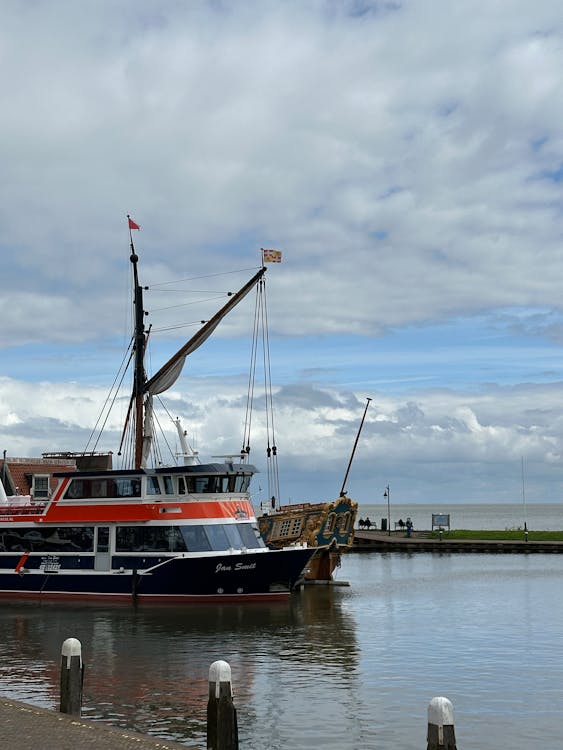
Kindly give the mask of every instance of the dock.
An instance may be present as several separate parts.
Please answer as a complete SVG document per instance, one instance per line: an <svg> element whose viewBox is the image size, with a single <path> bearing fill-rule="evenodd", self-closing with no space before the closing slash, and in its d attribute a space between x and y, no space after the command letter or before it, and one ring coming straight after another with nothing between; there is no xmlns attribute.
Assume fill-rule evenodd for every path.
<svg viewBox="0 0 563 750"><path fill-rule="evenodd" d="M557 541L536 541L514 540L489 540L467 539L460 540L448 539L447 534L443 535L442 539L431 536L429 532L413 532L409 538L402 532L394 532L390 534L386 531L368 530L355 530L354 542L350 552L370 551L387 552L422 553L486 553L509 554L552 553L563 553L563 542Z"/></svg>
<svg viewBox="0 0 563 750"><path fill-rule="evenodd" d="M187 750L187 745L146 735L69 715L0 697L0 725L2 729L2 744L12 750L28 750L33 747L42 750L99 750L109 748L116 750Z"/></svg>

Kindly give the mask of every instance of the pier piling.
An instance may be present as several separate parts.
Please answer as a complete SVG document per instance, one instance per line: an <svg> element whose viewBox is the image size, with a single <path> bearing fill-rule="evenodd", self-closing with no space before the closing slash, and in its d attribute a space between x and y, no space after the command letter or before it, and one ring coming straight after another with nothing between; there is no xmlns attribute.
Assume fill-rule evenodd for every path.
<svg viewBox="0 0 563 750"><path fill-rule="evenodd" d="M81 717L83 679L84 669L82 660L81 645L80 641L74 638L67 638L63 643L61 653L60 692L60 712Z"/></svg>
<svg viewBox="0 0 563 750"><path fill-rule="evenodd" d="M456 746L453 709L452 703L446 697L434 697L431 701L428 708L428 715L427 750L457 750Z"/></svg>
<svg viewBox="0 0 563 750"><path fill-rule="evenodd" d="M238 750L239 746L238 739L238 729L236 709L233 702L230 665L226 662L220 660L212 663L209 670L209 694L207 710L207 750Z"/></svg>

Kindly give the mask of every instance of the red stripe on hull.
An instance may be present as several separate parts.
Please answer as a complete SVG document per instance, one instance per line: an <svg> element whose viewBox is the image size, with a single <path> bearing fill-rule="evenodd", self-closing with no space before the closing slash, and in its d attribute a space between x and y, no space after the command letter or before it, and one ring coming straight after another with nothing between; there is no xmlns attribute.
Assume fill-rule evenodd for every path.
<svg viewBox="0 0 563 750"><path fill-rule="evenodd" d="M124 503L100 503L90 500L82 504L70 505L64 502L50 506L46 515L40 518L43 523L116 523L136 521L162 520L213 520L226 519L247 520L254 517L254 510L248 500L192 501L194 502L176 501L145 503L140 502ZM40 517L16 517L10 520L39 522Z"/></svg>

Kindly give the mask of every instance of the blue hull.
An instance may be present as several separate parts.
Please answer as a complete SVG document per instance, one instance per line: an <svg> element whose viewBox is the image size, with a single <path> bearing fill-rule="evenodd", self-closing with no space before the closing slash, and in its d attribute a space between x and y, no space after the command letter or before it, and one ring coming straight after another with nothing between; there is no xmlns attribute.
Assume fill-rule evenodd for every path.
<svg viewBox="0 0 563 750"><path fill-rule="evenodd" d="M172 557L144 570L122 570L101 571L61 569L50 573L31 568L18 573L12 570L0 572L0 595L34 598L79 598L171 602L268 600L286 598L297 583L314 550L297 548L289 550L189 557Z"/></svg>

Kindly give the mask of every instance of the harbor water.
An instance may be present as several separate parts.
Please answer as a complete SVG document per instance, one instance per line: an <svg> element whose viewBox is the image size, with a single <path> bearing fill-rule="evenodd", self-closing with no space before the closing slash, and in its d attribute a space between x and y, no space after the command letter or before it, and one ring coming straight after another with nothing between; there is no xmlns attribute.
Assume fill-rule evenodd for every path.
<svg viewBox="0 0 563 750"><path fill-rule="evenodd" d="M421 750L426 747L427 706L434 696L447 696L454 705L458 748L486 750L562 747L560 715L563 701L563 600L558 594L563 578L563 555L416 554L363 552L346 555L336 577L351 586L305 588L286 603L184 607L0 602L3 647L0 651L0 695L56 710L58 706L60 650L64 638L77 637L82 643L85 671L83 716L204 749L209 665L217 659L226 659L232 667L241 749L323 750ZM552 505L547 528L561 528L562 506ZM504 506L484 506L480 511L495 522Z"/></svg>
<svg viewBox="0 0 563 750"><path fill-rule="evenodd" d="M381 529L381 519L390 520L390 529L394 530L396 522L410 517L415 529L426 530L431 528L433 514L449 515L451 529L499 530L512 529L523 529L525 524L529 530L563 530L563 503L513 503L491 504L478 503L464 504L458 503L442 504L396 504L390 501L389 506L384 502L380 504L359 504L358 517L369 518Z"/></svg>

